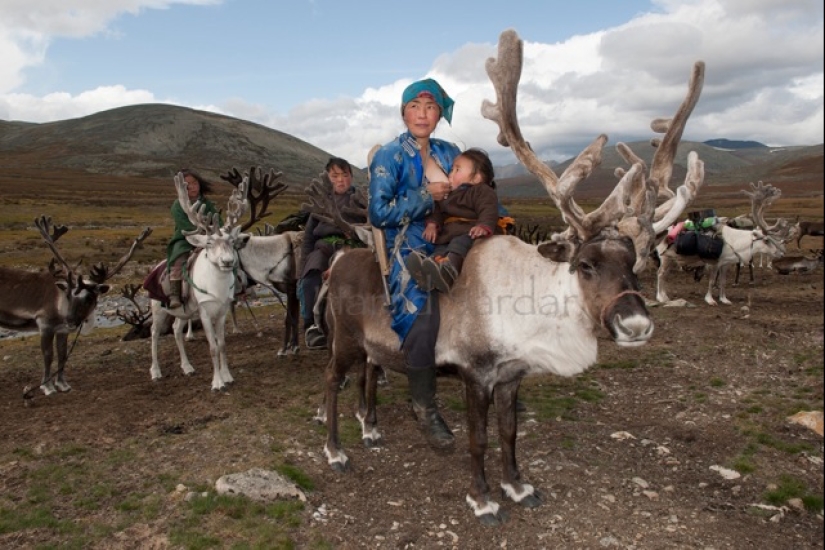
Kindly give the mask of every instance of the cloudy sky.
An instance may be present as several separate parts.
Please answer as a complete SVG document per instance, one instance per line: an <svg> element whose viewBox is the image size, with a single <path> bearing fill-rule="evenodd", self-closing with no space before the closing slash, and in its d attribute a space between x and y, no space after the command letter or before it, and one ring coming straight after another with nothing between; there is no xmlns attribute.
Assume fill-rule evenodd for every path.
<svg viewBox="0 0 825 550"><path fill-rule="evenodd" d="M648 123L655 117L671 116L684 97L692 64L699 59L706 63L705 89L685 132L685 139L701 141L718 137L759 141L773 146L823 143L823 8L821 0L506 0L396 2L391 0L0 0L0 119L42 123L79 117L120 106L145 103L166 103L206 110L248 120L294 135L362 167L371 144L387 142L403 130L399 109L401 91L413 80L434 76L457 102L452 127L442 121L436 135L467 147L485 147L497 163L512 162L509 152L495 143L496 126L479 115L482 99L496 99L484 69L484 61L495 54L499 32L513 27L526 43L518 109L523 134L543 159L561 160L575 154L601 132L610 135L610 143L652 138Z"/></svg>

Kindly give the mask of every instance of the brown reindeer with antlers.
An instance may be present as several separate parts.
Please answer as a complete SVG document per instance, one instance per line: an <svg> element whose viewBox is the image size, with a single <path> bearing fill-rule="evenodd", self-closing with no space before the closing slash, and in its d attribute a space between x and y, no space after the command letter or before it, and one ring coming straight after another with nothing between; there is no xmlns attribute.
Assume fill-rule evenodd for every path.
<svg viewBox="0 0 825 550"><path fill-rule="evenodd" d="M517 157L540 181L563 214L569 228L536 247L511 236L494 236L473 247L450 294L439 295L442 322L435 349L438 367L459 374L465 385L469 439L471 484L465 500L483 524L500 523L499 505L492 498L485 472L488 408L494 400L501 446L502 492L510 499L530 508L542 504L538 492L522 479L516 460L517 394L523 376L540 374L577 375L597 361L597 331L603 327L619 346L641 346L650 339L654 328L640 293L637 275L643 270L656 235L674 221L691 201L704 181L703 163L691 152L685 184L674 193L669 187L675 153L686 123L701 93L705 64L696 62L691 76L688 95L672 120L654 120L653 129L665 133L650 168L623 143L617 147L631 168L617 170L620 181L602 206L587 214L573 201L574 190L601 160L601 150L608 138L601 134L560 177L536 156L521 134L516 114L516 95L522 67L522 42L512 29L500 35L498 57L487 60L487 70L499 100L494 104L484 101L481 114L499 125L499 142L512 148ZM381 436L376 427L376 364L406 373L397 335L391 329L378 266L369 250L350 250L332 264L326 316L330 330L331 358L326 372L325 403L317 416L327 422L326 456L332 469L345 471L349 464L338 437L337 389L340 380L352 366L367 365L357 417L362 425L362 439L367 446L378 444ZM667 199L656 208L657 194Z"/></svg>
<svg viewBox="0 0 825 550"><path fill-rule="evenodd" d="M152 231L148 226L135 240L130 249L111 270L102 263L94 265L87 278L65 260L57 247L56 241L69 230L66 226L53 226L50 218L42 216L34 221L42 237L54 255L49 267L49 272L30 272L22 270L0 267L0 327L15 330L36 330L40 333L44 367L40 388L47 396L59 391L65 392L72 389L63 376L68 354L68 335L75 331L86 333L94 327L94 314L100 295L107 293L111 286L105 283L119 272L131 258L135 250ZM51 366L56 351L57 357L57 370L52 377Z"/></svg>

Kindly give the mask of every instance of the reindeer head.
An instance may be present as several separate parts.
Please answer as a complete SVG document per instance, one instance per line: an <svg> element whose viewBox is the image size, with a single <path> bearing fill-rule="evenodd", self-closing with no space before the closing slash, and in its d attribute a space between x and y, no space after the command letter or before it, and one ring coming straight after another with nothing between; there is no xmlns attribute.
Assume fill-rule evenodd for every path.
<svg viewBox="0 0 825 550"><path fill-rule="evenodd" d="M241 228L238 224L239 220L245 215L248 204L246 200L248 185L248 179L244 178L229 198L226 223L221 227L220 222L220 217L218 213L208 213L205 205L198 202L192 204L187 193L187 184L182 173L177 173L174 178L179 203L191 222L195 226L195 230L183 232L188 242L197 248L201 248L209 261L223 271L230 271L235 269L237 265L236 245L241 238Z"/></svg>
<svg viewBox="0 0 825 550"><path fill-rule="evenodd" d="M88 282L79 271L79 264L73 268L63 257L56 245L56 241L69 230L66 226L53 226L51 217L42 216L34 222L44 240L52 252L54 257L49 266L50 271L55 279L55 284L61 291L66 300L59 308L61 314L65 315L69 331L81 325L87 330L92 328L94 320L94 313L99 296L108 292L111 286L105 283L119 272L131 258L134 252L151 233L151 228L145 228L132 245L129 251L121 258L116 266L111 269L102 263L93 265Z"/></svg>
<svg viewBox="0 0 825 550"><path fill-rule="evenodd" d="M769 184L758 181L757 184L750 183L751 191L743 190L743 194L747 195L751 201L751 216L757 228L754 232L754 239L761 242L765 249L765 252L775 258L783 256L786 250L785 244L795 239L799 230L798 224L792 226L785 218L778 218L773 225L768 225L764 217L764 210L781 196L781 190Z"/></svg>

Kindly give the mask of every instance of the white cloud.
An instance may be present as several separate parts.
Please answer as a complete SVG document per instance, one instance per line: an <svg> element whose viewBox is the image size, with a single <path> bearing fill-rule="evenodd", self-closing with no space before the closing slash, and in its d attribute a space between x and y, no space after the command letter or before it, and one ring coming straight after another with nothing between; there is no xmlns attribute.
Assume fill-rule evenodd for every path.
<svg viewBox="0 0 825 550"><path fill-rule="evenodd" d="M542 158L562 159L577 153L601 132L610 135L610 143L651 138L649 123L654 117L671 116L687 92L687 82L693 62L703 59L707 67L704 92L685 131L685 139L703 140L720 137L757 140L772 145L814 144L823 142L823 23L821 3L811 0L654 0L658 12L641 14L622 25L552 43L537 42L533 36L523 36L525 57L517 107L523 134ZM217 0L2 0L0 16L0 118L41 122L80 116L122 105L148 102L183 103L187 101L158 96L150 90L134 90L121 86L103 86L78 94L57 93L41 96L13 93L21 87L26 69L44 62L50 41L56 37L78 37L107 32L116 15L165 8L175 4L214 4ZM209 99L208 107L185 104L260 123L293 135L362 166L369 146L389 140L403 130L399 107L402 89L421 74L365 89L359 96L309 100L283 113L270 106L245 100L237 89L231 97ZM434 59L426 76L436 77L457 102L452 127L442 121L436 136L455 141L462 147L478 146L487 149L497 162L512 162L508 151L496 144L497 127L479 115L482 99L496 99L484 69L484 60L497 52L493 36L488 44L471 43Z"/></svg>

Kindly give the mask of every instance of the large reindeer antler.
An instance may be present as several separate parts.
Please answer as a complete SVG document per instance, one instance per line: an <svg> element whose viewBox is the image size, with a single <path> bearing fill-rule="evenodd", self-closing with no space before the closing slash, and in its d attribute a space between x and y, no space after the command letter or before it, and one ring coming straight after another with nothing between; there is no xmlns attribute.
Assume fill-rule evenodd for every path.
<svg viewBox="0 0 825 550"><path fill-rule="evenodd" d="M151 310L148 306L144 311L135 298L136 294L143 287L140 285L128 284L123 287L121 292L123 297L127 299L136 309L123 312L118 308L115 315L125 323L135 327L142 327L151 316Z"/></svg>
<svg viewBox="0 0 825 550"><path fill-rule="evenodd" d="M153 231L150 227L146 227L133 242L129 250L123 255L115 266L110 270L106 265L101 262L93 266L89 276L92 281L101 284L110 279L120 272L125 265L132 257L137 248L141 247L143 242Z"/></svg>
<svg viewBox="0 0 825 550"><path fill-rule="evenodd" d="M249 184L248 190L245 196L249 203L250 219L241 226L241 232L245 231L261 219L270 215L268 208L270 201L288 189L288 185L277 180L282 177L283 173L270 169L268 173L264 174L260 166L252 166L247 174L242 174L234 167L225 174L219 177L237 188L245 177L248 178Z"/></svg>
<svg viewBox="0 0 825 550"><path fill-rule="evenodd" d="M775 224L771 226L768 225L764 217L764 212L766 208L774 203L781 195L781 190L770 184L765 184L760 180L755 184L750 182L751 191L744 190L741 192L750 198L752 207L751 216L756 226L762 230L765 235L785 241L790 240L792 237L788 221L783 218L778 218Z"/></svg>
<svg viewBox="0 0 825 550"><path fill-rule="evenodd" d="M76 267L72 268L64 258L57 247L56 242L61 236L68 232L68 227L64 225L57 226L53 226L51 217L42 215L34 220L35 225L54 256L49 265L49 271L56 277L67 277L75 271ZM60 268L55 265L55 261L60 264Z"/></svg>
<svg viewBox="0 0 825 550"><path fill-rule="evenodd" d="M368 220L368 200L366 188L352 186L353 194L349 206L339 207L333 197L334 195L332 184L323 172L318 178L313 179L306 189L309 201L301 206L307 211L313 214L320 219L336 226L349 238L357 238L363 242L368 243L369 239L365 240L367 233L371 230L368 223L353 220Z"/></svg>
<svg viewBox="0 0 825 550"><path fill-rule="evenodd" d="M567 236L587 240L621 219L619 229L635 233L634 242L638 251L644 250L652 239L651 231L656 231L664 216L678 216L692 199L704 179L703 165L695 153L690 153L687 182L675 194L667 188L671 176L676 150L687 120L701 93L704 71L704 63L695 63L687 97L680 107L673 119L655 121L651 126L656 131L665 131L664 139L653 144L659 146L649 178L645 177L646 164L624 144L618 144L619 151L632 166L629 170L619 169L617 174L621 179L608 197L596 210L586 215L572 197L576 186L590 175L593 169L600 164L602 149L607 140L607 135L601 134L580 154L560 177L534 153L521 134L516 113L517 90L522 68L523 44L514 30L507 30L502 33L499 40L498 57L487 59L486 69L496 91L497 99L496 103L485 100L482 105L482 116L499 124L498 143L511 148L521 163L540 180L560 211L569 227ZM655 209L655 195L670 197L666 208Z"/></svg>
<svg viewBox="0 0 825 550"><path fill-rule="evenodd" d="M620 183L598 211L586 216L573 199L574 188L589 175L601 162L602 148L608 137L602 133L580 154L560 177L546 164L540 160L522 136L516 112L517 94L523 61L523 43L514 30L506 30L499 36L498 58L489 58L486 63L486 69L497 95L497 102L483 101L481 110L484 117L497 123L500 130L497 141L502 145L510 147L521 162L530 172L537 176L561 212L566 222L579 239L586 240L598 233L612 220L619 217L622 212L621 206L626 202L624 195L628 187L625 180Z"/></svg>

